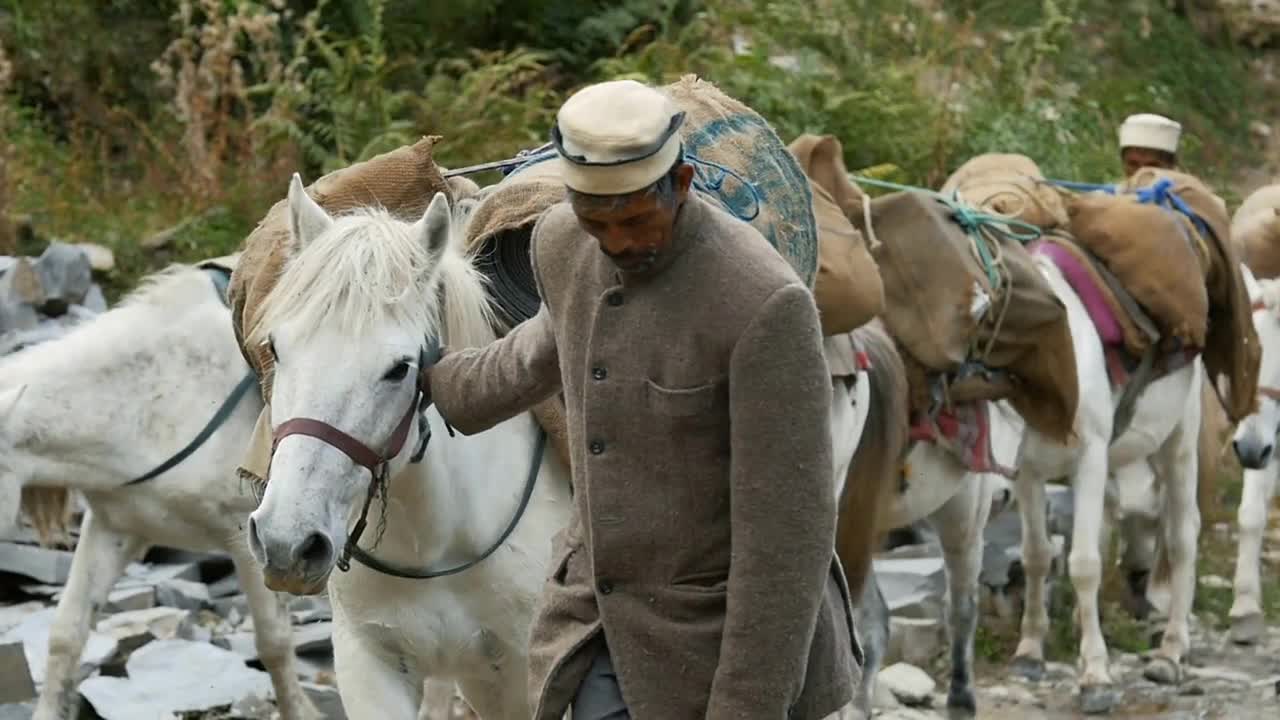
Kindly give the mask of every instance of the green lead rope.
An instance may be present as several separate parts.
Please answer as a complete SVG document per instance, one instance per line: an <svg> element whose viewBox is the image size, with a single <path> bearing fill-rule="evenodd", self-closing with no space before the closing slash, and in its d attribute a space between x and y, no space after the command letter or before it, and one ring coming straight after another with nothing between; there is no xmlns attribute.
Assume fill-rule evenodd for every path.
<svg viewBox="0 0 1280 720"><path fill-rule="evenodd" d="M941 202L951 210L953 218L970 236L993 289L999 289L1002 284L996 265L995 259L986 243L981 241L985 233L992 233L1006 237L1023 244L1042 238L1043 231L1036 226L1016 219L1003 217L984 212L963 203L954 194L950 197L930 189L900 184L851 174L850 178L853 182L892 190L923 193Z"/></svg>

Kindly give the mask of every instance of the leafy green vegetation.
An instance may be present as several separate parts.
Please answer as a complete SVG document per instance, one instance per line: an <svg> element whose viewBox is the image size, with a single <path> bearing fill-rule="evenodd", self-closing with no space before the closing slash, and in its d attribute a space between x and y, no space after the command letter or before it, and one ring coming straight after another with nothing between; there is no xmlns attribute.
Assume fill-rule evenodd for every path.
<svg viewBox="0 0 1280 720"><path fill-rule="evenodd" d="M1203 39L1165 3L1088 0L485 0L449 4L399 0L73 0L55 3L0 0L1 83L0 128L9 142L0 212L29 217L40 235L103 243L116 251L119 268L108 286L115 294L166 262L216 255L235 247L285 189L289 174L299 170L307 180L431 133L445 136L437 157L449 167L499 159L544 142L558 104L578 86L603 79L631 76L662 84L691 71L711 80L770 119L785 141L803 132L836 134L843 142L849 168L871 168L882 178L935 187L968 156L987 151L1021 152L1034 157L1048 176L1106 182L1119 172L1114 128L1127 113L1153 110L1179 118L1186 126L1184 163L1221 187L1229 202L1232 174L1258 153L1247 129L1265 107L1249 67L1255 52ZM213 208L216 221L194 223L162 250L144 250L139 241Z"/></svg>

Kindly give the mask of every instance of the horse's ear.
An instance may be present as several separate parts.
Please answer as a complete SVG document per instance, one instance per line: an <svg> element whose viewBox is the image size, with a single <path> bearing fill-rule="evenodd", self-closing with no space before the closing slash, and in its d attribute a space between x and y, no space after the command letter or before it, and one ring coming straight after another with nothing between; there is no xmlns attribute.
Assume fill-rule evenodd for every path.
<svg viewBox="0 0 1280 720"><path fill-rule="evenodd" d="M288 193L290 231L294 249L300 249L320 236L333 222L329 215L306 192L299 174L295 172L292 176Z"/></svg>
<svg viewBox="0 0 1280 720"><path fill-rule="evenodd" d="M438 191L433 198L419 223L419 239L428 253L437 256L443 253L449 242L451 231L451 211L447 198L444 193Z"/></svg>

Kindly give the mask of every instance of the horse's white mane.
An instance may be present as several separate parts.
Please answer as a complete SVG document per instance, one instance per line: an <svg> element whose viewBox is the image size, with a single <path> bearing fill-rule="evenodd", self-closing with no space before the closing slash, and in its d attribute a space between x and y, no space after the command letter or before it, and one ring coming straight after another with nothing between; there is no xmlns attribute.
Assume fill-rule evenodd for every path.
<svg viewBox="0 0 1280 720"><path fill-rule="evenodd" d="M466 205L452 209L451 235L434 274L432 264L438 261L410 231L414 224L397 219L385 209L373 207L356 209L333 217L333 225L286 261L277 283L261 304L259 319L245 340L249 345L264 342L270 330L286 319L299 324L304 335L326 326L355 337L368 331L370 322L385 318L397 324L430 333L443 323L444 342L455 348L481 346L494 340L494 317L484 276L474 268L463 247L465 222L470 216Z"/></svg>

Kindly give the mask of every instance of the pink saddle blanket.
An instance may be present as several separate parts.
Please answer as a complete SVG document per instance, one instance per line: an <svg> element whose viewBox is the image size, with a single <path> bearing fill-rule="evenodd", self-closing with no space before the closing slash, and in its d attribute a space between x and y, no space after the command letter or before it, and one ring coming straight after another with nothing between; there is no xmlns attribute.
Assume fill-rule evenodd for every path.
<svg viewBox="0 0 1280 720"><path fill-rule="evenodd" d="M1063 273L1064 277L1080 299L1105 346L1122 346L1124 341L1123 331L1119 321L1105 299L1104 290L1100 288L1092 275L1071 252L1052 242L1038 241L1027 247L1031 253L1046 256Z"/></svg>

